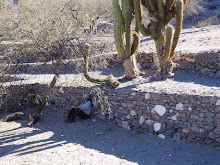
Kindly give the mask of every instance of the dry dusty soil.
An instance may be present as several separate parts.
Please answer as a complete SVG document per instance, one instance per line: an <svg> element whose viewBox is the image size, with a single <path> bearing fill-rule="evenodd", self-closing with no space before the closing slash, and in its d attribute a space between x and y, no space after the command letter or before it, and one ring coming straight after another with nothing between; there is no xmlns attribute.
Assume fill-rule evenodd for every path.
<svg viewBox="0 0 220 165"><path fill-rule="evenodd" d="M161 139L156 136L149 134L142 134L124 130L114 125L94 119L83 120L77 119L75 123L68 124L64 123L65 115L64 110L56 109L51 107L46 109L41 121L31 128L27 126L27 121L7 122L0 122L0 165L54 165L58 164L71 165L120 165L136 164L145 165L220 165L220 151L207 147L194 144L179 143L170 139Z"/></svg>
<svg viewBox="0 0 220 165"><path fill-rule="evenodd" d="M149 134L142 134L124 130L109 123L99 121L93 118L86 120L78 120L74 123L70 124L64 123L66 112L69 108L63 109L58 109L51 107L47 107L41 121L32 128L27 126L27 121L21 121L5 123L0 121L0 165L37 165L41 164L46 165L56 164L75 165L109 165L107 164L115 165L122 164L126 165L130 164L151 165L220 165L220 151L208 147L190 143L179 143L170 139L162 139ZM151 82L144 77L137 78L131 82L124 82L120 88L128 90L134 88L152 90L162 92L191 93L205 95L219 95L220 87L220 83L219 79L214 79L205 77L193 72L187 73L179 71L176 77L162 82ZM202 51L220 51L220 25L210 27L197 29L198 28L183 30L177 50L195 53ZM71 75L62 75L57 85L72 85L74 80L74 84L80 81L82 85L88 86L89 83L82 84L85 80L78 78L81 76ZM24 79L22 83L32 83L36 82L43 83L49 83L52 78L47 75L42 78L42 75L22 75ZM153 51L154 47L150 39L145 39L142 43L141 49ZM101 76L111 72L117 77L120 77L122 72L110 70L100 72ZM6 114L0 114L1 117Z"/></svg>

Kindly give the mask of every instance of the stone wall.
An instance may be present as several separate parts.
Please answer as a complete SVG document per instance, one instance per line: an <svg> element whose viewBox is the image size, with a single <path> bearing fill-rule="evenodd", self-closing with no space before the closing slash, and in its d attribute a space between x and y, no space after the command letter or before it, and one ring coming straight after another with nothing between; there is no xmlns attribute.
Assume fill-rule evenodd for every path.
<svg viewBox="0 0 220 165"><path fill-rule="evenodd" d="M188 95L176 95L160 93L152 93L138 92L132 91L130 92L120 92L108 93L109 99L112 105L112 116L109 117L118 125L126 129L132 129L137 130L143 132L149 132L154 133L163 138L173 138L178 141L185 141L196 142L204 144L208 144L214 146L220 146L220 97L216 97L206 96L207 97Z"/></svg>
<svg viewBox="0 0 220 165"><path fill-rule="evenodd" d="M216 53L204 52L205 53L191 54L183 54L177 53L176 57L175 57L174 61L180 64L180 69L186 69L194 70L202 74L217 78L220 78L220 53ZM11 66L11 70L14 72L19 73L33 73L31 74L40 73L53 73L55 72L54 67L51 63L44 64L44 63L39 64L33 63L25 63L27 64L23 64ZM113 67L116 65L122 65L122 61L118 58L117 54L105 54L105 55L92 58L89 66L91 70L101 69L109 67ZM137 56L138 67L141 69L145 69L146 70L151 69L156 70L157 68L155 63L158 63L156 55L154 53L150 53L146 54L145 52L140 52ZM82 59L78 59L77 61L71 60L61 63L61 73L72 73L76 71L82 71Z"/></svg>
<svg viewBox="0 0 220 165"><path fill-rule="evenodd" d="M202 54L198 54L195 58L196 58L195 62L196 60L196 70L202 74L208 75L212 77L220 78L220 53L216 54L217 53L200 53Z"/></svg>
<svg viewBox="0 0 220 165"><path fill-rule="evenodd" d="M180 69L186 69L194 70L200 73L201 74L216 78L220 78L220 53L214 53L216 52L210 53L211 52L206 52L195 54L181 54L177 52L175 57L174 60L176 62L180 64ZM147 53L143 52L140 52L137 57L138 65L139 63L139 68L148 69L156 69L156 67L155 63L157 63L157 59L156 54L152 53L145 54Z"/></svg>
<svg viewBox="0 0 220 165"><path fill-rule="evenodd" d="M125 129L138 131L141 132L147 132L158 135L161 138L172 138L177 141L201 143L209 145L213 147L220 148L220 96L209 96L187 95L168 94L164 93L142 92L133 90L129 91L113 90L104 90L103 97L107 95L109 105L112 108L106 111L101 110L100 106L97 103L93 111L93 116L100 119L110 121L119 126ZM8 90L13 90L13 100L17 100L14 102L12 100L1 106L1 110L5 107L12 110L17 111L19 107L26 107L32 104L34 100L32 96L40 94L43 95L47 87L45 86L40 87L38 83L33 85L17 86L10 87ZM50 106L56 106L61 108L65 108L69 105L75 104L79 104L82 99L83 94L89 91L94 91L94 88L78 87L55 87L50 102ZM26 92L32 91L31 98ZM17 95L19 99L14 99ZM14 106L18 108L13 109Z"/></svg>

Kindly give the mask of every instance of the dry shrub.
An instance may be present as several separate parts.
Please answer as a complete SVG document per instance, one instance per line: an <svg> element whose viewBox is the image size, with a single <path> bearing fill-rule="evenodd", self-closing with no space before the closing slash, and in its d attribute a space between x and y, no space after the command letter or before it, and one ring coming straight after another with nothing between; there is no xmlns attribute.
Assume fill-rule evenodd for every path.
<svg viewBox="0 0 220 165"><path fill-rule="evenodd" d="M218 25L220 22L217 16L218 15L214 15L214 16L208 18L207 20L203 21L199 21L198 23L198 27L203 27L211 25Z"/></svg>
<svg viewBox="0 0 220 165"><path fill-rule="evenodd" d="M185 8L185 10L188 14L193 15L198 15L199 11L205 10L204 9L200 4L201 0L188 0L187 4Z"/></svg>

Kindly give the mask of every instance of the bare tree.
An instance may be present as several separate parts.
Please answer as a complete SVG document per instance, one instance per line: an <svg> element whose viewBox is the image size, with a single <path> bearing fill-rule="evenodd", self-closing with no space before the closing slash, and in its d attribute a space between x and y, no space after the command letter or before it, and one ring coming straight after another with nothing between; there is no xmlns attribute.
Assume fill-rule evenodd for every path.
<svg viewBox="0 0 220 165"><path fill-rule="evenodd" d="M111 13L109 9L111 7L110 0L101 1L95 0L85 1L87 0L77 1L73 0L69 1L65 0L21 0L16 7L15 5L9 14L9 12L0 20L4 22L3 31L4 38L12 43L19 42L18 49L13 43L5 50L10 56L11 61L16 64L26 61L27 63L28 59L35 58L35 61L42 61L44 62L53 61L55 70L53 79L48 86L48 90L45 96L44 95L35 115L30 117L32 125L40 120L40 117L50 97L51 91L60 75L60 64L64 59L71 58L77 58L84 55L77 47L81 44L90 43L94 27L97 24L98 20ZM8 52L11 48L12 52ZM71 54L69 50L69 49L71 49Z"/></svg>

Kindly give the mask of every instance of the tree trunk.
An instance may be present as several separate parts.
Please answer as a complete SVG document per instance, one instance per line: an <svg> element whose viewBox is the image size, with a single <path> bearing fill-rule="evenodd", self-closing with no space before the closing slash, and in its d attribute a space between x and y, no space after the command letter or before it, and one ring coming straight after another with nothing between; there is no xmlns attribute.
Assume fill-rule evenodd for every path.
<svg viewBox="0 0 220 165"><path fill-rule="evenodd" d="M29 114L30 121L29 125L32 126L32 125L37 123L40 119L41 114L42 114L44 109L48 102L53 88L60 74L60 62L61 61L57 60L55 65L56 73L53 78L53 79L49 85L48 88L48 93L43 97L42 102L41 102L35 115L34 116L30 115Z"/></svg>
<svg viewBox="0 0 220 165"><path fill-rule="evenodd" d="M28 120L28 115L27 115L22 112L16 112L11 114L10 114L1 119L1 121L6 122L8 122L18 120Z"/></svg>
<svg viewBox="0 0 220 165"><path fill-rule="evenodd" d="M137 65L136 56L134 53L132 56L131 56L127 59L125 59L125 77L128 79L132 79L138 77L140 74L141 73Z"/></svg>

